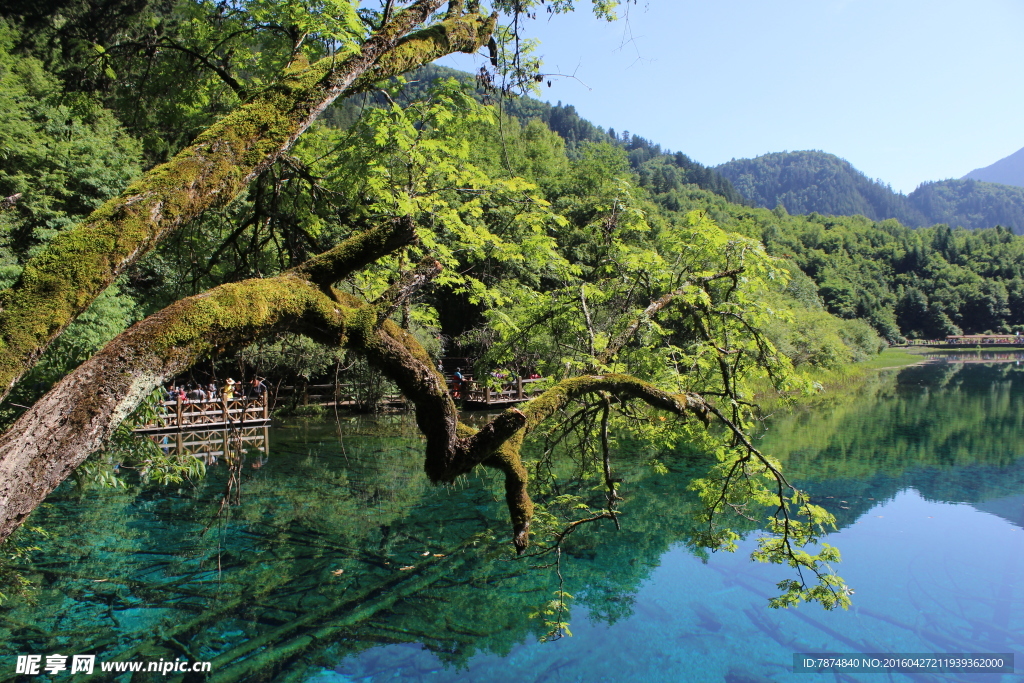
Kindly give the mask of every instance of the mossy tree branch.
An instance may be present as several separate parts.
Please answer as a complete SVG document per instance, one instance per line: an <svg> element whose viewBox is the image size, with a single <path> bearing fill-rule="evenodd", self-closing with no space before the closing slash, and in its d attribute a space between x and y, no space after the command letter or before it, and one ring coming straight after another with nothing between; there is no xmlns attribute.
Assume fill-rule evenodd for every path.
<svg viewBox="0 0 1024 683"><path fill-rule="evenodd" d="M378 324L389 318L419 290L440 274L443 269L442 263L431 257L426 257L416 268L403 274L400 278L381 295L376 302Z"/></svg>
<svg viewBox="0 0 1024 683"><path fill-rule="evenodd" d="M54 386L0 437L0 540L9 535L46 496L109 437L115 428L148 394L216 349L235 347L279 330L303 331L339 343L344 333L345 311L311 283L289 274L273 278L228 284L178 302L130 328Z"/></svg>
<svg viewBox="0 0 1024 683"><path fill-rule="evenodd" d="M527 491L528 477L522 462L520 452L525 436L574 401L586 395L607 393L620 399L638 399L653 407L681 416L694 415L706 423L710 422L711 413L703 398L693 393L671 394L649 383L628 375L620 374L603 374L564 379L519 409L513 409L505 414L522 413L522 424L500 444L486 464L501 469L505 474L506 502L509 508L513 525L513 543L520 554L528 547L530 522L533 514L533 504Z"/></svg>
<svg viewBox="0 0 1024 683"><path fill-rule="evenodd" d="M508 409L478 432L462 424L442 378L417 340L389 319L379 324L377 308L334 290L332 299L298 268L278 277L228 284L178 302L130 328L58 384L0 437L0 540L7 537L51 491L107 439L115 428L150 392L218 348L236 348L283 329L304 333L323 343L347 345L364 353L370 362L387 374L415 405L418 425L426 437L425 469L432 482L450 481L481 464L499 469L505 476L506 498L513 524L514 543L520 551L526 549L533 506L527 491L528 478L518 450L527 434L570 402L589 393L606 392L621 398L638 398L655 407L680 415L693 414L707 421L709 409L700 397L693 394L671 394L628 375L585 376L561 381L521 409ZM387 242L360 235L331 251L350 254L336 263L351 263L360 244L380 245ZM389 224L380 233L395 229Z"/></svg>
<svg viewBox="0 0 1024 683"><path fill-rule="evenodd" d="M208 209L226 203L292 145L326 107L340 95L365 90L375 82L401 73L455 51L474 52L487 42L497 17L460 13L430 27L413 32L443 4L442 0L420 0L394 15L352 55L344 59L326 58L302 70L290 72L277 84L262 91L208 129L169 162L150 170L118 197L107 202L75 228L55 238L41 254L26 264L16 285L0 294L0 398L4 397L47 347L112 281L167 236Z"/></svg>
<svg viewBox="0 0 1024 683"><path fill-rule="evenodd" d="M597 364L605 364L612 360L625 344L630 341L641 325L686 292L687 287L706 285L710 282L727 277L734 277L743 271L739 269L732 269L709 276L696 278L685 283L680 287L652 301L639 316L632 320L607 346L597 359Z"/></svg>
<svg viewBox="0 0 1024 683"><path fill-rule="evenodd" d="M150 392L216 350L239 347L278 331L301 332L324 344L349 346L358 350L397 383L416 406L418 422L427 439L427 472L433 481L450 481L480 463L493 448L522 425L521 414L504 415L474 435L458 428L458 412L439 373L416 338L389 320L378 321L378 308L328 287L358 268L416 239L408 219L392 220L353 237L303 266L272 278L228 284L178 302L128 329L59 383L0 436L0 541L7 537L47 495L108 438L115 428Z"/></svg>
<svg viewBox="0 0 1024 683"><path fill-rule="evenodd" d="M364 268L381 256L416 241L415 222L409 217L399 217L387 221L383 224L359 233L327 251L311 258L290 271L296 275L311 282L319 287L326 293L331 294L333 285L348 274Z"/></svg>

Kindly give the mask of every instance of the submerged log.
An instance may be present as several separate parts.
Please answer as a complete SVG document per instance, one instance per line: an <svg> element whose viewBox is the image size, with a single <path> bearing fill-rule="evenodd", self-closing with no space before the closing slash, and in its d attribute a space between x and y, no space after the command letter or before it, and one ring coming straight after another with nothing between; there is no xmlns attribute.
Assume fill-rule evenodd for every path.
<svg viewBox="0 0 1024 683"><path fill-rule="evenodd" d="M325 642L341 631L369 618L429 585L448 577L467 560L468 549L464 547L448 554L443 558L430 560L408 573L402 573L383 582L361 595L307 614L296 620L243 643L212 660L210 683L225 683L242 679L253 672L261 672L261 675L300 655L316 644ZM293 635L298 630L311 625L319 625L307 632ZM241 661L236 661L255 651L270 645L255 655Z"/></svg>

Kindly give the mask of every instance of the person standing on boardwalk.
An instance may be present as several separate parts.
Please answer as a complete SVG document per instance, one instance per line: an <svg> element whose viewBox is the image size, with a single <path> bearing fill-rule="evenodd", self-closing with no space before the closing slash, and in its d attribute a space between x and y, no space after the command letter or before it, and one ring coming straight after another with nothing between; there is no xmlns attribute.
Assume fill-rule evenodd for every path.
<svg viewBox="0 0 1024 683"><path fill-rule="evenodd" d="M457 368L453 376L453 389L452 393L454 398L460 398L461 395L464 378L461 372L461 368Z"/></svg>
<svg viewBox="0 0 1024 683"><path fill-rule="evenodd" d="M221 395L224 400L227 401L233 400L234 396L234 388L235 382L232 378L228 378L225 383L221 390Z"/></svg>
<svg viewBox="0 0 1024 683"><path fill-rule="evenodd" d="M267 387L260 378L254 376L250 383L250 393L253 398L260 398L267 392Z"/></svg>

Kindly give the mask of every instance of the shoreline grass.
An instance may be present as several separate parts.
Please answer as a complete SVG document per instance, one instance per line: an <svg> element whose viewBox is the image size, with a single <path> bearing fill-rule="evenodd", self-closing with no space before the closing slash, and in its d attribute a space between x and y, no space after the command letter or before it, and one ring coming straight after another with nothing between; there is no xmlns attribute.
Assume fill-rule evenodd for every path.
<svg viewBox="0 0 1024 683"><path fill-rule="evenodd" d="M767 381L755 391L756 400L762 411L770 413L780 409L801 407L808 408L816 404L830 399L840 392L855 390L879 371L894 370L929 361L919 353L911 353L903 348L889 348L867 360L830 369L807 366L796 369L796 373L804 379L813 383L818 390L813 394L781 396L775 393Z"/></svg>

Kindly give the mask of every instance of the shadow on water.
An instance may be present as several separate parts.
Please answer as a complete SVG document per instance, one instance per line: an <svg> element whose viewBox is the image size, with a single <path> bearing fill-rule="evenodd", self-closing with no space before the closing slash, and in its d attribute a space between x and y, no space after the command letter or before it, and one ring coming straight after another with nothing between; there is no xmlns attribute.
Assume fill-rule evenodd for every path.
<svg viewBox="0 0 1024 683"><path fill-rule="evenodd" d="M26 601L0 609L0 654L94 654L99 659L212 661L210 678L225 681L652 681L879 680L866 674L791 674L794 652L885 653L1024 652L1024 441L1024 367L1009 365L928 365L882 375L859 390L771 420L760 444L783 460L789 475L838 517L840 529L829 540L845 554L840 573L856 590L853 610L834 614L812 606L781 612L765 608L778 580L792 577L782 568L750 564L751 538L736 555L715 554L705 564L686 550L694 501L686 485L707 465L684 452L663 456L670 473L659 476L641 462L619 464L627 482L621 527L588 525L570 539L563 568L574 637L542 644L543 624L529 616L559 587L554 572L511 557L504 542L507 525L501 483L485 472L448 487L430 487L422 473L422 439L407 417L343 419L339 424L295 421L270 430L269 459L261 450L211 464L206 481L174 490L146 486L80 491L65 483L35 519L54 533L25 571L40 588ZM1000 675L894 674L892 680L1000 680ZM240 487L241 505L220 507L231 477ZM2 665L0 681L14 677L13 666Z"/></svg>

